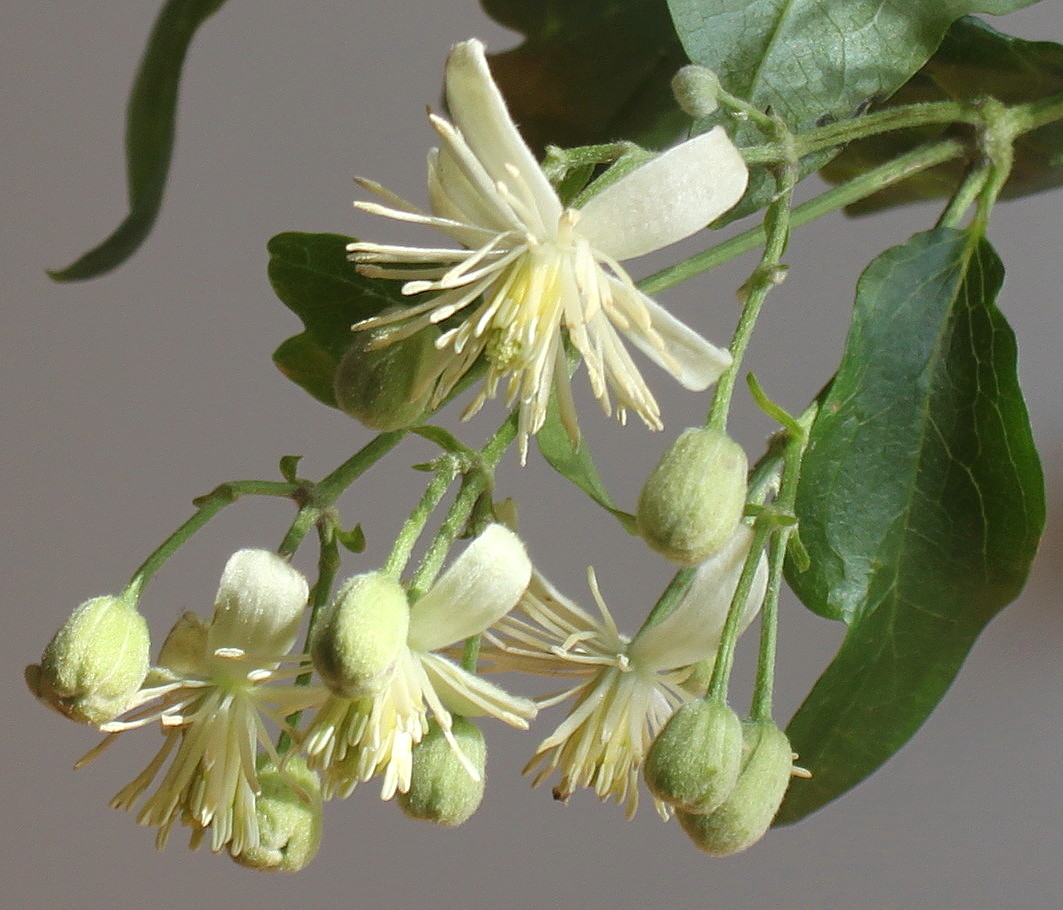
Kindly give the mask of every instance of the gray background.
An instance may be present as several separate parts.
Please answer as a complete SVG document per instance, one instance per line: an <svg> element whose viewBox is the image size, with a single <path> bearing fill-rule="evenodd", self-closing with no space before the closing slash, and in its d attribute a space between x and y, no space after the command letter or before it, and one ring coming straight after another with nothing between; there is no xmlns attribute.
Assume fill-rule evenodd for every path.
<svg viewBox="0 0 1063 910"><path fill-rule="evenodd" d="M836 804L735 859L713 860L695 852L675 825L663 826L646 802L634 823L584 792L563 808L518 775L525 758L561 715L552 710L529 735L491 725L490 785L482 810L465 828L449 832L407 820L369 784L348 801L328 805L325 845L315 863L297 878L256 875L208 853L188 854L179 831L163 855L152 848L152 834L105 804L158 747L155 733L131 734L86 771L70 767L96 737L35 705L20 676L70 610L89 595L117 590L148 551L189 514L191 498L232 477L274 477L279 455L304 453L304 473L319 477L369 438L366 430L312 401L278 374L268 355L299 323L272 295L265 274L265 240L291 228L428 241L351 211L352 174L365 174L421 202L425 151L432 141L422 110L437 101L442 62L449 44L475 34L499 50L516 39L485 18L475 3L231 1L196 38L185 75L176 158L161 219L144 249L116 274L82 285L53 285L42 269L64 265L102 237L124 214L122 123L126 93L155 12L155 2L7 2L0 4L3 239L4 322L0 363L4 533L2 553L5 677L0 875L6 907L278 907L313 901L331 906L544 907L832 907L1037 910L1059 906L1060 865L1060 530L1051 525L1027 592L984 635L944 703L917 737L878 775ZM933 223L934 209L911 208L868 222L835 217L797 232L789 253L791 278L770 300L748 362L783 405L799 409L837 363L856 276L872 255ZM630 632L667 578L668 568L549 472L534 453L526 471L506 463L498 490L523 501L522 523L532 554L564 591L586 604L585 565L597 566L605 597ZM1063 220L1059 193L999 207L991 232L1010 274L1000 303L1020 336L1022 374L1054 504L1060 499L1060 248ZM242 503L222 515L168 566L142 605L160 636L184 608L208 612L223 560L238 546L275 546L290 518L286 503ZM608 423L582 395L583 422L618 500L628 504L671 433L699 420L705 403L645 364L669 425L664 436ZM379 562L422 480L407 469L431 451L411 442L345 499L346 516L367 526L371 550L348 571ZM778 705L782 720L791 714L838 643L839 631L787 601L782 619ZM718 342L726 339L735 316L734 291L752 264L745 260L662 298L674 310ZM1063 40L1059 0L1051 0L999 23L1019 35ZM734 432L756 452L769 425L742 396ZM483 439L503 416L496 403L463 430L469 440Z"/></svg>

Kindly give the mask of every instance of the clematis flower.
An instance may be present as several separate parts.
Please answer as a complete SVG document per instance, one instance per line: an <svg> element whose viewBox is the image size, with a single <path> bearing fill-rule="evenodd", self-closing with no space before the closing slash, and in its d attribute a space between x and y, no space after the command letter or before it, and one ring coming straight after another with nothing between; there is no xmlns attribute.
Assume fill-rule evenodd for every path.
<svg viewBox="0 0 1063 910"><path fill-rule="evenodd" d="M692 665L714 656L752 538L750 527L741 524L728 545L698 568L684 596L671 613L629 638L620 633L602 597L593 570L588 570L590 587L602 619L596 619L561 594L536 571L518 609L487 633L481 653L493 671L517 671L578 679L574 686L539 701L541 709L572 699L573 705L567 718L540 744L524 773L536 772L532 785L538 785L557 769L560 779L553 796L566 801L577 788L592 787L602 801L612 799L625 806L628 818L634 816L638 804L637 774L655 737L677 707L693 696L684 686ZM767 582L767 560L762 554L750 593L741 614L740 630L745 630L759 609ZM655 799L658 813L667 820L669 807Z"/></svg>
<svg viewBox="0 0 1063 910"><path fill-rule="evenodd" d="M158 786L137 811L138 823L158 828L156 846L163 848L175 820L192 827L192 846L196 846L210 828L213 851L227 847L234 856L260 847L256 800L260 791L255 756L260 745L277 768L281 764L264 723L264 716L282 725L284 716L322 697L307 687L266 684L293 677L300 667L281 668L296 637L307 599L307 583L302 575L274 552L249 549L234 553L223 570L212 620L208 624L192 612L183 615L164 642L157 666L151 670L126 719L101 724L99 729L111 735L81 760L79 766L92 759L121 732L159 722L164 738L162 747L143 772L113 798L111 806L131 810L169 761Z"/></svg>
<svg viewBox="0 0 1063 910"><path fill-rule="evenodd" d="M527 586L532 567L518 537L503 526L494 523L476 538L428 591L410 607L405 639L382 674L377 667L363 680L347 680L344 688L364 682L368 694L352 698L332 693L309 724L303 746L310 767L322 770L324 796L348 796L359 783L383 774L382 799L410 790L414 745L424 738L432 717L471 778L480 780L480 773L461 749L452 732L452 711L463 716L490 716L524 730L537 709L530 700L511 695L436 652L481 633L511 609ZM372 615L363 636L391 639L380 626L380 615ZM342 632L352 642L358 641L357 628ZM374 612L355 610L360 617Z"/></svg>
<svg viewBox="0 0 1063 910"><path fill-rule="evenodd" d="M487 370L484 386L464 413L470 417L505 384L506 404L519 403L519 445L525 458L528 438L543 426L551 390L555 390L563 423L574 442L579 441L561 329L585 362L594 395L608 415L615 395L620 422L630 409L654 430L662 427L659 407L622 342L622 336L689 389L704 390L731 364L730 354L709 343L637 289L619 261L648 253L688 237L733 207L745 192L748 168L721 127L683 143L613 182L579 209L564 206L519 133L489 72L482 43L471 39L452 48L445 69L446 100L454 123L433 114L429 119L441 142L428 156L430 215L367 179L358 182L387 203L355 202L364 211L434 228L465 249L420 248L357 242L348 245L350 257L367 276L404 279L403 293L412 297L431 296L407 309L360 322L358 330L400 322L406 323L392 341L461 314L435 343L452 355L425 381L435 383L430 407L437 406L479 357L485 355Z"/></svg>

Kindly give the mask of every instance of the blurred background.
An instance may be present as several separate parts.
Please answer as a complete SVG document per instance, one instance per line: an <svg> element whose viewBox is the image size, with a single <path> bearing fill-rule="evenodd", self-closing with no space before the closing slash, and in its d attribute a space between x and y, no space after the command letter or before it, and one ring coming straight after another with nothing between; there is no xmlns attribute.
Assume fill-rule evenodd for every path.
<svg viewBox="0 0 1063 910"><path fill-rule="evenodd" d="M126 214L122 134L127 93L156 11L155 2L33 3L16 0L0 5L2 158L4 327L0 337L0 445L3 482L4 681L0 879L10 907L263 907L301 904L448 908L764 907L965 910L1040 910L1059 906L1063 662L1060 596L1063 411L1059 405L1063 212L1059 192L998 206L990 232L1009 274L999 303L1019 336L1021 373L1049 485L1050 525L1028 589L984 633L948 696L914 741L867 783L795 827L775 831L748 854L715 860L696 852L675 824L662 825L646 799L635 821L581 791L564 807L520 777L520 768L561 714L547 711L530 734L491 725L488 793L479 814L455 832L408 820L370 784L327 808L322 853L299 877L252 874L205 849L190 855L178 830L160 855L149 832L106 804L158 748L153 733L132 734L77 774L71 765L97 738L35 704L20 677L73 607L91 595L119 590L137 564L191 512L191 498L230 478L275 478L280 455L303 454L302 474L320 477L371 438L359 425L312 400L273 368L270 352L301 326L273 295L266 277L266 241L284 230L328 231L414 241L425 237L353 212L354 174L369 176L417 202L424 201L424 156L433 139L423 109L437 102L444 58L450 44L475 34L497 51L519 41L486 17L475 3L231 0L196 37L184 74L175 160L160 220L144 248L119 271L87 283L57 286L45 276L97 243ZM772 397L799 410L835 368L846 331L855 280L872 256L932 224L937 209L913 207L864 221L836 216L797 230L788 255L790 278L770 298L748 361ZM585 566L596 565L604 596L624 629L632 633L670 574L666 566L548 468L534 450L524 471L509 460L500 471L498 494L517 498L531 554L565 593L588 605ZM159 637L185 608L208 613L227 554L242 546L276 546L292 514L284 502L246 501L224 512L165 568L142 605ZM700 420L707 403L645 364L668 425L664 435L612 425L583 394L582 422L614 497L630 508L643 478L676 431ZM408 468L432 451L412 440L359 483L344 501L346 520L364 525L370 548L347 572L377 564L422 487ZM782 613L777 704L781 723L789 717L833 653L841 631L788 599ZM724 343L736 318L735 291L753 264L746 258L661 297L674 313ZM1063 40L1061 2L1051 0L992 24L1020 37ZM754 454L771 428L743 393L737 401L734 432ZM503 417L496 402L461 432L477 445ZM753 654L740 653L739 706L747 695ZM681 256L674 251L633 268L636 277Z"/></svg>

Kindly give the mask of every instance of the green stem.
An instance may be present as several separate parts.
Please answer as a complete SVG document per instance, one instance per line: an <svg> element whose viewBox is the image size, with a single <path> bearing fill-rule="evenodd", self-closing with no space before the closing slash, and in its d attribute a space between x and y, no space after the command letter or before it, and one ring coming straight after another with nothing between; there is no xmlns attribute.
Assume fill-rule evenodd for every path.
<svg viewBox="0 0 1063 910"><path fill-rule="evenodd" d="M251 495L293 498L298 494L301 486L295 483L263 481L234 481L219 485L210 493L195 500L197 511L168 537L134 572L124 594L137 601L151 579L176 551L223 509L244 496Z"/></svg>
<svg viewBox="0 0 1063 910"><path fill-rule="evenodd" d="M957 140L944 140L920 147L792 209L790 216L790 228L798 227L867 197L889 186L924 170L963 155L967 150L965 144ZM638 282L639 288L649 295L654 295L761 246L765 242L766 234L764 225L759 225L707 250L657 272Z"/></svg>
<svg viewBox="0 0 1063 910"><path fill-rule="evenodd" d="M392 550L381 571L396 579L400 578L407 565L414 546L430 516L441 500L458 473L457 459L451 455L444 455L433 479L426 489L421 499L399 532Z"/></svg>
<svg viewBox="0 0 1063 910"><path fill-rule="evenodd" d="M454 541L462 531L481 494L490 487L493 470L516 435L518 413L514 411L492 436L480 452L480 467L464 476L458 493L443 522L416 571L409 587L409 600L413 603L432 585Z"/></svg>
<svg viewBox="0 0 1063 910"><path fill-rule="evenodd" d="M409 431L403 429L380 434L319 482L308 488L308 494L295 519L278 548L278 553L285 555L294 554L311 528L329 511L335 502L357 478L400 442Z"/></svg>
<svg viewBox="0 0 1063 910"><path fill-rule="evenodd" d="M333 586L341 564L335 533L335 524L319 523L318 528L319 546L318 575L309 596L310 614L303 652L309 652L311 637L320 612L330 600ZM291 733L283 729L278 740L277 749L278 753L283 755L291 745ZM307 662L307 669L296 678L295 685L300 686L307 686L311 681L313 670L311 665ZM286 718L286 722L289 728L296 729L302 712L296 712Z"/></svg>
<svg viewBox="0 0 1063 910"><path fill-rule="evenodd" d="M707 425L722 432L725 430L735 385L762 306L769 293L784 278L781 263L789 238L792 194L798 178L795 156L779 168L776 177L778 188L777 196L767 208L763 224L766 239L760 262L753 274L742 289L743 308L729 348L733 362L718 381L711 408L706 421ZM788 141L793 138L780 123L777 127L779 135Z"/></svg>
<svg viewBox="0 0 1063 910"><path fill-rule="evenodd" d="M769 576L762 611L758 664L750 713L753 720L769 722L772 718L772 706L778 619L778 605L783 579L783 571L789 542L796 529L795 524L782 524L775 527L769 547ZM807 433L816 411L812 409L798 419L799 427L787 434L784 465L778 495L773 503L778 512L787 515L793 514L802 460L808 437Z"/></svg>

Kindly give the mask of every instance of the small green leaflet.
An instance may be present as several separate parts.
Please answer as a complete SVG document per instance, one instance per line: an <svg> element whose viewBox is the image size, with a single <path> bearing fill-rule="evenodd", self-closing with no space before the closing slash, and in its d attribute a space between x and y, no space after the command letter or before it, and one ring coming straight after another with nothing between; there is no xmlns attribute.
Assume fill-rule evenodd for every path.
<svg viewBox="0 0 1063 910"><path fill-rule="evenodd" d="M912 736L944 694L981 630L1022 588L1043 527L1045 506L1042 475L1016 373L1016 347L1012 332L994 302L1003 280L1003 267L987 241L962 231L942 228L917 235L873 260L859 282L853 321L841 366L813 425L795 507L812 566L804 573L789 565L787 579L806 606L820 615L845 621L849 630L839 651L792 720L787 732L811 780L794 780L776 822L784 825L811 813L869 776Z"/></svg>

